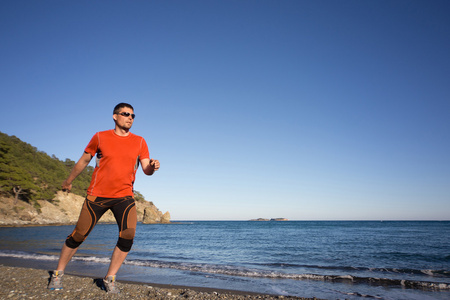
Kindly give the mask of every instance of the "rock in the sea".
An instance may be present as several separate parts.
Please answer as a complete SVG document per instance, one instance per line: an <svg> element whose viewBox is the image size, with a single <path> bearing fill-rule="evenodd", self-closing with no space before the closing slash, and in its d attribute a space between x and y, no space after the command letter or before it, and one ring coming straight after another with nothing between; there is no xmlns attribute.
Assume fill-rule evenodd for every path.
<svg viewBox="0 0 450 300"><path fill-rule="evenodd" d="M144 224L169 223L170 223L170 214L171 213L167 212L163 215L161 211L159 211L155 206L145 207L142 222Z"/></svg>
<svg viewBox="0 0 450 300"><path fill-rule="evenodd" d="M167 210L166 214L165 212L161 218L161 223L166 223L164 224L170 223L170 214Z"/></svg>

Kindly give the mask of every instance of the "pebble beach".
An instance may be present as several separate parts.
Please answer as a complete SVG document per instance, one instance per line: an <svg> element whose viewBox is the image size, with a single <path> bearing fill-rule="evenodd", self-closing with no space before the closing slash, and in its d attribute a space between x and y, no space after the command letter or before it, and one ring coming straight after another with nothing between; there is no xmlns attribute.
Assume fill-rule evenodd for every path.
<svg viewBox="0 0 450 300"><path fill-rule="evenodd" d="M197 299L201 300L212 299L292 299L310 300L318 298L307 298L286 296L268 295L226 290L218 290L202 288L192 288L173 286L157 286L150 284L133 283L117 281L121 292L120 294L108 294L98 286L98 278L74 276L66 273L63 280L64 289L59 291L52 291L47 289L49 274L48 270L35 269L0 265L0 299L74 299L171 299Z"/></svg>

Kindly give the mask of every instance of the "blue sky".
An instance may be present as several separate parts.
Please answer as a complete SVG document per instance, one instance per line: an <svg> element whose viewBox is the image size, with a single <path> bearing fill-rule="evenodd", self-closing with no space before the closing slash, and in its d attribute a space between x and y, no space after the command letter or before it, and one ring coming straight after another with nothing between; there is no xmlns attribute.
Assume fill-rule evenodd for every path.
<svg viewBox="0 0 450 300"><path fill-rule="evenodd" d="M450 2L443 1L102 1L13 1L0 1L0 97L3 109L0 131L16 136L50 155L78 160L94 132L113 128L112 109L118 102L130 102L135 108L136 118L132 131L148 140L151 156L160 160L162 168L153 176L147 177L140 172L134 187L163 211L170 211L173 220L240 220L283 217L295 220L450 220Z"/></svg>

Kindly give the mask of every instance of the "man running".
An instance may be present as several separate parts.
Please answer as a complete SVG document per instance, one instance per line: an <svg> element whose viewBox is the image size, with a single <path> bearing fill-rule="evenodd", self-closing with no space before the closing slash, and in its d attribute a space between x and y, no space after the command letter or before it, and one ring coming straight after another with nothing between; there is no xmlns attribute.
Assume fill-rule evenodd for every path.
<svg viewBox="0 0 450 300"><path fill-rule="evenodd" d="M103 281L104 287L108 293L120 293L115 283L116 275L132 246L137 223L137 217L133 189L137 169L140 163L143 171L146 175L151 175L160 168L159 160L150 159L148 148L144 139L130 132L135 116L133 107L126 103L120 103L114 108L113 117L115 124L115 129L98 132L94 135L68 177L62 184L63 190L70 190L74 179L84 170L94 156L96 155L96 164L86 198L80 213L79 219L74 230L67 238L62 248L57 268L52 275L47 289L58 290L63 289L62 282L65 268L81 244L86 238L100 218L107 210L111 209L119 227L119 237L111 258L109 269Z"/></svg>

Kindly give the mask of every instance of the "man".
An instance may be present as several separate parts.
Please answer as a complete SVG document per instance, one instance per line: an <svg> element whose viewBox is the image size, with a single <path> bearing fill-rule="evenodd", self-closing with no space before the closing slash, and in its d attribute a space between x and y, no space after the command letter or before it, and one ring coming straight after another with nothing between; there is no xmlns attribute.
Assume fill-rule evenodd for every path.
<svg viewBox="0 0 450 300"><path fill-rule="evenodd" d="M48 288L52 290L62 290L62 278L67 265L81 244L86 238L102 215L110 208L113 213L119 227L119 238L111 258L109 269L103 281L104 287L108 293L116 293L120 292L115 283L115 276L132 246L137 222L137 216L133 194L133 186L137 169L140 163L143 171L146 175L151 175L160 168L159 160L150 159L147 144L143 138L130 132L135 116L133 107L126 103L120 103L114 108L113 115L115 126L113 130L98 132L93 136L80 159L75 165L67 179L62 184L63 190L70 190L74 179L84 170L94 156L96 155L96 164L83 206L75 229L67 238L62 248L57 268L52 274Z"/></svg>

